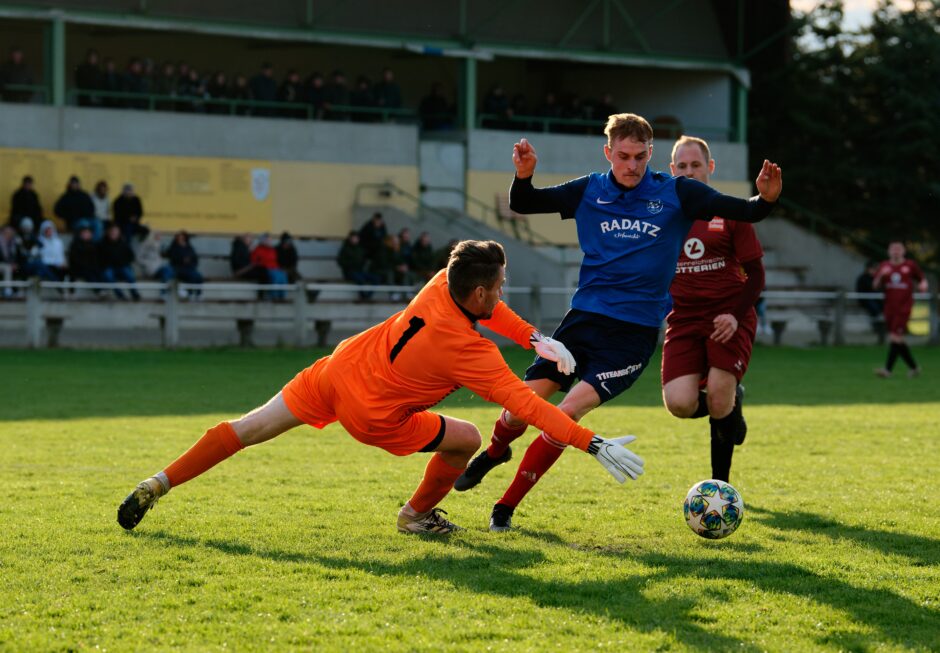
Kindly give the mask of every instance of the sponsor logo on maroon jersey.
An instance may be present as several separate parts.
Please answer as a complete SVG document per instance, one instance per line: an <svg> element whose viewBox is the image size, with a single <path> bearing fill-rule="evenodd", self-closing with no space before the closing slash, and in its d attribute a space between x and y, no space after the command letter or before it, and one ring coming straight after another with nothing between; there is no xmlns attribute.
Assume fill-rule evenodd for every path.
<svg viewBox="0 0 940 653"><path fill-rule="evenodd" d="M708 231L723 232L725 228L724 218L714 217L708 224Z"/></svg>

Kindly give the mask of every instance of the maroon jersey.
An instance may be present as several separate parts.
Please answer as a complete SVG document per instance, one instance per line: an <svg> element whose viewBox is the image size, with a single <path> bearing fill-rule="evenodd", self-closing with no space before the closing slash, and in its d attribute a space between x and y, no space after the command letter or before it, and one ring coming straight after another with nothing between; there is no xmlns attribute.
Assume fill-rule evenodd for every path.
<svg viewBox="0 0 940 653"><path fill-rule="evenodd" d="M913 303L913 294L917 283L924 279L923 273L917 264L913 261L908 259L897 265L893 264L889 261L884 261L880 265L876 276L881 276L880 284L884 291L885 299L885 313L900 311L909 311Z"/></svg>
<svg viewBox="0 0 940 653"><path fill-rule="evenodd" d="M683 248L678 260L676 273L670 289L676 311L706 312L717 315L717 309L727 309L735 303L745 282L745 276L741 268L742 263L762 258L763 251L753 226L749 223L726 220L717 216L709 222L695 221L686 237Z"/></svg>

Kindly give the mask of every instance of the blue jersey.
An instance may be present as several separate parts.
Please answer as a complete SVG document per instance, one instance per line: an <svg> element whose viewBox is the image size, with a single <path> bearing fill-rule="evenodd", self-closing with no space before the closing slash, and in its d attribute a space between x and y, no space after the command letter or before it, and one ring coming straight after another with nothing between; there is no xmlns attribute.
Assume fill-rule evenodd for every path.
<svg viewBox="0 0 940 653"><path fill-rule="evenodd" d="M676 177L648 170L635 188L627 189L615 181L611 172L591 174L555 187L535 189L530 179L515 179L510 192L510 207L520 213L560 213L562 218L576 220L579 243L584 255L580 270L579 285L570 305L574 308L645 326L660 326L671 304L669 289L685 237L695 219L709 220L716 214L728 219L755 222L769 214L772 205L756 197L746 200L723 195L706 185L684 177Z"/></svg>

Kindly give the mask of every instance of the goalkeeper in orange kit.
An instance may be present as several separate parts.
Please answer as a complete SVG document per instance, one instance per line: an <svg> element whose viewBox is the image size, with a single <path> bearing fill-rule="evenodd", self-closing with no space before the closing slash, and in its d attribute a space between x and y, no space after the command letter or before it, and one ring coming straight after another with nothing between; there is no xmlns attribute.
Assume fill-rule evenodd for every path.
<svg viewBox="0 0 940 653"><path fill-rule="evenodd" d="M459 528L443 516L438 506L481 444L480 432L472 423L427 410L463 386L552 435L555 439L592 454L620 483L643 473L643 460L624 447L633 437L606 439L577 424L556 407L537 396L507 366L495 344L478 333L474 326L481 324L556 363L563 375L574 371L574 359L564 345L539 333L501 301L506 261L503 246L493 241L462 241L453 249L446 270L436 274L406 308L382 323L340 343L335 351L301 372L264 405L238 419L213 426L191 448L162 471L138 484L118 507L118 522L126 529L133 529L160 497L247 446L262 443L304 423L320 429L337 420L353 438L400 456L434 451L418 489L397 515L399 532L449 533Z"/></svg>

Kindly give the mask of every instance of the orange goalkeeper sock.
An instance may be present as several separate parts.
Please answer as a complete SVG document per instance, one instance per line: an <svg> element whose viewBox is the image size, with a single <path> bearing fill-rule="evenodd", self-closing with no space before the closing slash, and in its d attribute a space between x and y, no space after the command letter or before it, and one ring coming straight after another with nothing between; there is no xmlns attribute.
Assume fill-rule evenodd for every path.
<svg viewBox="0 0 940 653"><path fill-rule="evenodd" d="M426 513L438 504L451 490L455 481L463 472L465 467L458 468L446 463L439 454L434 454L427 464L424 477L413 496L408 502L413 510L418 513Z"/></svg>
<svg viewBox="0 0 940 653"><path fill-rule="evenodd" d="M229 422L223 422L211 428L188 450L163 471L172 488L192 479L244 448L232 426Z"/></svg>

